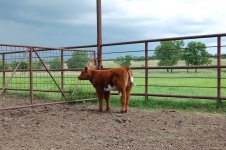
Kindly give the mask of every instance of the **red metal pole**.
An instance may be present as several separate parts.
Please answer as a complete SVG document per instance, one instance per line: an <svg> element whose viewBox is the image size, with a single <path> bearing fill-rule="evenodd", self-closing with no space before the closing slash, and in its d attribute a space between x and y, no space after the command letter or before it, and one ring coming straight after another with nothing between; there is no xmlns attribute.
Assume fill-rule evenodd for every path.
<svg viewBox="0 0 226 150"><path fill-rule="evenodd" d="M61 88L64 93L64 53L62 49L61 51ZM62 95L63 97L63 94Z"/></svg>
<svg viewBox="0 0 226 150"><path fill-rule="evenodd" d="M145 42L145 100L148 100L148 42Z"/></svg>
<svg viewBox="0 0 226 150"><path fill-rule="evenodd" d="M217 98L218 96L217 103L217 108L219 109L221 105L221 36L218 36L217 39L217 57L218 55L217 60Z"/></svg>
<svg viewBox="0 0 226 150"><path fill-rule="evenodd" d="M93 60L94 58L94 65L96 66L97 65L96 62L96 52L94 50L93 56L94 54Z"/></svg>
<svg viewBox="0 0 226 150"><path fill-rule="evenodd" d="M96 6L98 7L96 7L97 11L97 46L98 62L98 69L99 69L103 68L102 63L102 23L101 8L101 0L100 0L95 1L97 2Z"/></svg>
<svg viewBox="0 0 226 150"><path fill-rule="evenodd" d="M2 54L2 66L3 80L3 88L5 85L5 54Z"/></svg>
<svg viewBox="0 0 226 150"><path fill-rule="evenodd" d="M31 106L33 103L33 72L32 68L33 70L32 65L32 56L33 48L30 48L29 55L29 72L30 76L29 74L30 78L29 76L30 80L30 94Z"/></svg>

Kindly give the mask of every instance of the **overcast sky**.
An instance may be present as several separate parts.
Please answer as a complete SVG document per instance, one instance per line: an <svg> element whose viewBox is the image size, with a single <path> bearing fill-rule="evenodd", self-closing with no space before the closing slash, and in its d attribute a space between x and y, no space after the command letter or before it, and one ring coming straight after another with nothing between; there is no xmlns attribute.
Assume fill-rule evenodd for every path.
<svg viewBox="0 0 226 150"><path fill-rule="evenodd" d="M135 40L152 39L156 38L180 36L206 34L226 33L226 17L225 0L142 0L102 0L103 43ZM35 45L57 47L90 44L96 44L96 0L0 0L0 43Z"/></svg>

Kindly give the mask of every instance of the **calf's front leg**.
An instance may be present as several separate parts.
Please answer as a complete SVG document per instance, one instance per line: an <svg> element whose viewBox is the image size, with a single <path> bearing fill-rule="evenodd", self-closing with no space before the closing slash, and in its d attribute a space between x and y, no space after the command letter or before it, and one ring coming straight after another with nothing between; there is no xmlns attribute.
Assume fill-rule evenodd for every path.
<svg viewBox="0 0 226 150"><path fill-rule="evenodd" d="M126 93L124 89L121 94L121 102L122 108L121 109L121 113L126 113L127 109L126 111Z"/></svg>
<svg viewBox="0 0 226 150"><path fill-rule="evenodd" d="M97 90L97 94L99 103L99 111L101 112L103 109L103 102L104 92L98 91Z"/></svg>

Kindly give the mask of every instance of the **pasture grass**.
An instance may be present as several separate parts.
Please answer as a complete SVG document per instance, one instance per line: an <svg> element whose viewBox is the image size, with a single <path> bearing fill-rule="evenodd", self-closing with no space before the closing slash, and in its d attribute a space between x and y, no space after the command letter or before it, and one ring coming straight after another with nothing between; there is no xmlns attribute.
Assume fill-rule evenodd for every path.
<svg viewBox="0 0 226 150"><path fill-rule="evenodd" d="M205 112L218 113L226 113L226 101L222 101L222 106L220 109L216 109L216 101L212 100L189 99L181 99L169 98L149 97L146 101L144 97L132 97L130 101L129 107L133 107L150 111L155 110L162 110L162 109L166 110L170 110L189 111ZM117 107L121 107L121 102L119 97L117 96L112 96L111 99L111 105Z"/></svg>

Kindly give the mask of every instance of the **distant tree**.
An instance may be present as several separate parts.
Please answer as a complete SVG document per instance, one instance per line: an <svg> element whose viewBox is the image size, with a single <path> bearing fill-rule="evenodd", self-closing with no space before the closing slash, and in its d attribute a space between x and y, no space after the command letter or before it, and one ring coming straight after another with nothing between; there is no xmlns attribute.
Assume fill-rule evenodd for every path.
<svg viewBox="0 0 226 150"><path fill-rule="evenodd" d="M180 40L176 41L166 41L160 42L160 46L159 44L155 49L154 55L155 57L156 58L160 60L158 64L160 66L172 66L177 64L177 63L181 58L181 49L184 45L184 41ZM167 71L168 73L168 68ZM171 71L172 73L172 70Z"/></svg>
<svg viewBox="0 0 226 150"><path fill-rule="evenodd" d="M29 67L28 63L26 62L21 62L20 67L19 65L19 69L28 69Z"/></svg>
<svg viewBox="0 0 226 150"><path fill-rule="evenodd" d="M121 66L126 66L130 67L131 66L131 62L133 58L131 55L128 55L124 56L120 56L115 59L114 62L115 63Z"/></svg>
<svg viewBox="0 0 226 150"><path fill-rule="evenodd" d="M41 62L39 61L34 61L32 64L32 68L35 69L41 69L43 66Z"/></svg>
<svg viewBox="0 0 226 150"><path fill-rule="evenodd" d="M0 71L2 71L3 67L3 61L0 61ZM5 64L5 69L8 69L10 67L10 63L9 65L6 61Z"/></svg>
<svg viewBox="0 0 226 150"><path fill-rule="evenodd" d="M10 65L11 69L15 69L18 63L17 61L12 61Z"/></svg>
<svg viewBox="0 0 226 150"><path fill-rule="evenodd" d="M145 60L145 56L132 56L134 61L144 61Z"/></svg>
<svg viewBox="0 0 226 150"><path fill-rule="evenodd" d="M133 57L133 61L145 61L145 56L131 56ZM148 60L153 59L154 59L154 56L148 56Z"/></svg>
<svg viewBox="0 0 226 150"><path fill-rule="evenodd" d="M0 71L2 71L3 67L3 63L4 62L0 61Z"/></svg>
<svg viewBox="0 0 226 150"><path fill-rule="evenodd" d="M226 59L226 54L222 54L221 57L222 59ZM217 58L217 53L216 56Z"/></svg>
<svg viewBox="0 0 226 150"><path fill-rule="evenodd" d="M26 62L21 62L21 63L18 68L19 69L28 69L29 67L28 63ZM11 62L11 65L10 65L12 69L15 69L19 62L15 61Z"/></svg>
<svg viewBox="0 0 226 150"><path fill-rule="evenodd" d="M206 46L205 44L201 42L192 41L187 44L187 48L184 49L183 55L183 59L184 59L187 66L194 65L206 65L211 64L212 60L210 58L211 55L206 51ZM196 71L197 73L197 68Z"/></svg>
<svg viewBox="0 0 226 150"><path fill-rule="evenodd" d="M72 57L67 60L67 64L68 68L84 68L86 66L88 61L89 61L88 53L86 52L75 51L72 53Z"/></svg>
<svg viewBox="0 0 226 150"><path fill-rule="evenodd" d="M53 58L50 62L49 60L50 69L60 69L61 67L61 62L60 58Z"/></svg>

